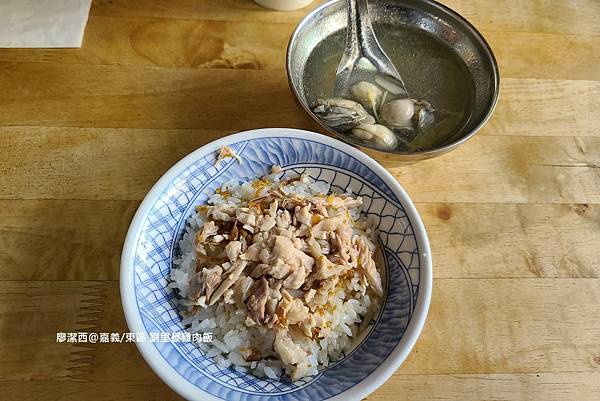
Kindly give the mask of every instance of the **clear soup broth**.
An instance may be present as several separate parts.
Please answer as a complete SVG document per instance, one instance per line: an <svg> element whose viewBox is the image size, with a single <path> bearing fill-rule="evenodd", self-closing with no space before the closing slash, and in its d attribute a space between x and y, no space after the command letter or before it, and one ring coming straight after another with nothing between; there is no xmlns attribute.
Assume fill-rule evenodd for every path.
<svg viewBox="0 0 600 401"><path fill-rule="evenodd" d="M427 149L443 145L451 140L469 120L475 99L475 86L471 75L462 59L447 45L425 31L410 27L375 23L374 28L381 45L401 74L410 97L428 101L435 107L434 123L425 127L413 138L405 138L399 141L396 151L410 151ZM308 58L304 72L304 91L309 104L313 104L316 99L332 97L336 69L344 49L346 30L343 29L327 37L316 47Z"/></svg>

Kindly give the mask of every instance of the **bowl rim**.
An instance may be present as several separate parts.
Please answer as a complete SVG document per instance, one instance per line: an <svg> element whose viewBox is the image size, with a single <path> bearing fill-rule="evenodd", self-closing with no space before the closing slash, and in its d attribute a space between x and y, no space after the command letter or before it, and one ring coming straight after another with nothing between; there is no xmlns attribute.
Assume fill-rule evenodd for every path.
<svg viewBox="0 0 600 401"><path fill-rule="evenodd" d="M479 30L470 22L464 17L449 7L434 0L416 0L441 10L463 24L466 28L472 32L474 39L480 43L485 54L492 66L493 76L492 101L485 116L480 121L470 132L456 140L443 146L436 147L431 149L416 151L386 151L361 144L356 144L346 141L344 135L332 129L323 123L312 111L309 107L302 102L298 89L294 84L291 78L292 67L291 66L291 56L292 50L296 44L299 33L308 23L308 21L312 19L323 10L345 0L329 0L313 10L302 19L294 30L290 38L286 51L286 71L288 80L288 84L297 102L305 111L319 126L343 141L354 146L360 146L383 154L419 158L428 157L445 153L451 150L465 142L477 133L489 120L493 114L498 103L500 92L500 78L499 67L495 56L489 44Z"/></svg>
<svg viewBox="0 0 600 401"><path fill-rule="evenodd" d="M236 133L208 143L192 152L173 165L153 186L144 198L133 217L124 242L120 265L120 292L123 309L127 324L131 332L147 332L142 322L134 291L134 274L133 263L135 246L142 231L142 225L156 200L163 191L179 174L201 157L231 143L276 136L284 136L302 140L306 139L333 146L351 155L370 168L381 179L386 183L399 198L400 202L413 226L414 234L421 250L420 282L416 305L408 325L400 341L381 365L359 383L328 400L333 401L360 400L380 387L404 361L414 346L423 328L430 304L433 278L431 252L426 230L416 208L406 192L394 177L382 166L369 156L357 149L339 140L314 132L289 128L263 128ZM189 382L174 369L150 342L134 342L146 362L159 377L178 394L186 399L219 401L220 399L198 388Z"/></svg>

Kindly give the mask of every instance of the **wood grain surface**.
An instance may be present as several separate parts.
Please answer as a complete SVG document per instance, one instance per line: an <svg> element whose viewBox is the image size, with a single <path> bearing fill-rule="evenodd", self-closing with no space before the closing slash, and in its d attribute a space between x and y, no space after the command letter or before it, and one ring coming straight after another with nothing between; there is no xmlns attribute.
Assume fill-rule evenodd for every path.
<svg viewBox="0 0 600 401"><path fill-rule="evenodd" d="M288 88L284 66L286 42L298 21L319 2L299 11L283 13L262 9L249 0L94 0L82 49L0 49L0 398L10 400L180 400L144 362L134 344L56 344L56 332L127 332L119 294L119 259L124 237L135 210L150 187L172 164L199 146L237 130L273 126L319 129L298 108ZM594 401L600 398L600 2L594 0L508 0L446 0L446 4L468 18L488 38L500 65L502 78L500 102L492 119L478 135L446 156L404 167L387 158L379 159L413 198L429 232L434 262L434 288L429 317L415 349L397 372L367 400L376 401L477 400Z"/></svg>

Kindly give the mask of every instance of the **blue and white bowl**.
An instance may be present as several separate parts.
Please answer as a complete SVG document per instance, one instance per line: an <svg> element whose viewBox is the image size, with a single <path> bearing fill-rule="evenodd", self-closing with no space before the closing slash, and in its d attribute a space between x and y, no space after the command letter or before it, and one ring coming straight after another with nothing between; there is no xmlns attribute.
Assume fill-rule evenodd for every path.
<svg viewBox="0 0 600 401"><path fill-rule="evenodd" d="M293 401L344 400L360 400L383 384L402 363L414 345L425 321L431 296L432 268L429 244L423 224L412 202L399 184L382 166L360 151L335 139L307 131L274 128L249 131L225 137L196 150L172 167L153 187L140 206L131 224L124 246L121 264L121 294L125 315L131 332L144 333L147 339L154 333L183 333L184 329L176 307L176 295L168 286L169 274L187 219L196 205L206 202L207 194L231 179L243 180L263 175L275 164L298 173L307 172L315 179L325 181L341 192L349 190L364 199L363 213L378 221L380 246L384 249L386 289L381 311L366 336L354 351L314 376L298 381L263 379L228 368L221 369L192 342L136 342L148 365L170 386L183 397L192 400L263 401L275 399ZM219 148L228 145L242 158L242 164L230 158L215 164Z"/></svg>

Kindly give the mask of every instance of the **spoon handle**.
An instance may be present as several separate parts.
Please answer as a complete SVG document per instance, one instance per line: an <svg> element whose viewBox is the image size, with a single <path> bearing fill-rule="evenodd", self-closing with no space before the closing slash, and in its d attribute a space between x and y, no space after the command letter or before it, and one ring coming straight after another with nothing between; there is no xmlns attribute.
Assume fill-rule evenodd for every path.
<svg viewBox="0 0 600 401"><path fill-rule="evenodd" d="M380 73L386 74L394 78L404 85L397 70L391 61L382 50L374 32L368 10L367 0L347 0L347 17L348 21L347 30L346 43L343 56L338 68L336 75L350 72L357 61L363 57L369 60Z"/></svg>

